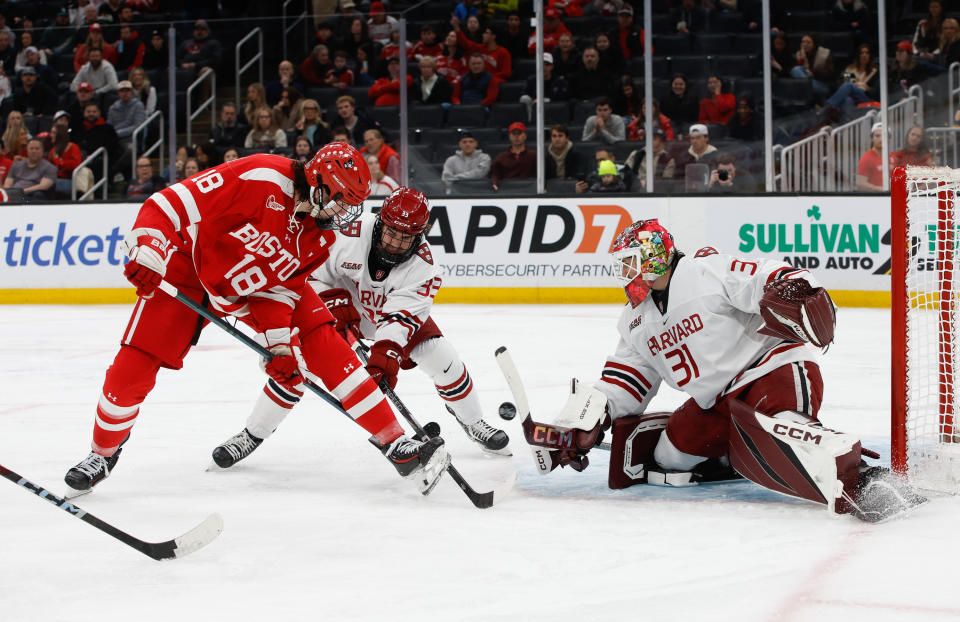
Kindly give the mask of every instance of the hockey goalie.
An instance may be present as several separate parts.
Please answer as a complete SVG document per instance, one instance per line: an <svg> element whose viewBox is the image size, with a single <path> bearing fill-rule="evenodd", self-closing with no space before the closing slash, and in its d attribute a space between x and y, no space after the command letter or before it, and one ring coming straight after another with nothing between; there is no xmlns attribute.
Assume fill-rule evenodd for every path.
<svg viewBox="0 0 960 622"><path fill-rule="evenodd" d="M543 474L564 465L580 471L588 465L587 454L612 427L609 486L618 489L641 483L676 486L743 477L776 492L826 505L829 511L879 523L926 501L887 469L866 464L861 455L877 458L853 436L826 428L817 419L823 395L823 382L818 363L821 352L834 340L835 308L827 292L808 271L770 260L736 258L705 247L689 258L676 248L672 235L654 219L633 223L618 236L611 252L617 277L624 283L628 301L618 321L619 340L615 352L607 358L599 381L592 387L574 382L572 393L554 425L525 422L525 432ZM645 413L661 382L686 393L690 398L672 413Z"/></svg>

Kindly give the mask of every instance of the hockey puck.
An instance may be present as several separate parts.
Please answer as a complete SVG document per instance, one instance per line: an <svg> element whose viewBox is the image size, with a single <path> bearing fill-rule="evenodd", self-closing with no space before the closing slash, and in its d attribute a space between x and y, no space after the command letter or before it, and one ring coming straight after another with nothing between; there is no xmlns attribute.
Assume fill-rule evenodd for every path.
<svg viewBox="0 0 960 622"><path fill-rule="evenodd" d="M433 421L426 423L423 427L424 431L429 438L435 438L440 435L441 431L439 424Z"/></svg>
<svg viewBox="0 0 960 622"><path fill-rule="evenodd" d="M502 419L506 420L510 420L514 419L517 413L516 408L514 404L510 402L503 402L499 407L499 414Z"/></svg>

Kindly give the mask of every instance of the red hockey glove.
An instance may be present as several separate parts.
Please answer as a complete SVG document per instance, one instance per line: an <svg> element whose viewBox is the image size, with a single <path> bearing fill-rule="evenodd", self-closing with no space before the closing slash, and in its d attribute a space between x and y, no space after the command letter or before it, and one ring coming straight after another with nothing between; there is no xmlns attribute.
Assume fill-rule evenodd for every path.
<svg viewBox="0 0 960 622"><path fill-rule="evenodd" d="M391 389L395 388L397 381L397 375L399 371L402 348L394 342L388 340L384 340L375 343L371 348L370 355L366 370L378 385L385 381Z"/></svg>
<svg viewBox="0 0 960 622"><path fill-rule="evenodd" d="M813 288L804 278L776 280L765 286L763 295L760 301L760 313L765 323L759 333L797 342L808 342L818 347L824 347L833 341L835 322L835 308L829 295L824 288Z"/></svg>
<svg viewBox="0 0 960 622"><path fill-rule="evenodd" d="M136 245L129 249L128 254L129 261L124 268L124 275L136 288L138 296L150 299L165 275L169 244L153 236L147 235L141 235L137 237Z"/></svg>
<svg viewBox="0 0 960 622"><path fill-rule="evenodd" d="M318 293L321 299L335 320L335 328L346 340L348 332L357 337L360 335L360 316L353 304L350 293L343 289L331 289Z"/></svg>
<svg viewBox="0 0 960 622"><path fill-rule="evenodd" d="M303 381L303 376L300 370L306 367L300 349L300 343L298 335L298 329L281 328L268 330L256 336L255 340L269 350L274 356L268 360L262 359L261 364L264 371L276 382L287 389L297 388Z"/></svg>

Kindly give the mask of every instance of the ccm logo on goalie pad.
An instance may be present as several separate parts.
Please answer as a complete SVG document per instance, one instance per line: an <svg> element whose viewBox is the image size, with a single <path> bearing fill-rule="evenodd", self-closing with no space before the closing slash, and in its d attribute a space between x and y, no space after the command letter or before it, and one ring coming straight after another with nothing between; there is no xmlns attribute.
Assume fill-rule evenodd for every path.
<svg viewBox="0 0 960 622"><path fill-rule="evenodd" d="M782 424L775 424L772 429L773 433L783 436L787 436L793 439L805 442L811 442L818 445L822 442L822 434L814 434L807 430L792 427Z"/></svg>
<svg viewBox="0 0 960 622"><path fill-rule="evenodd" d="M553 426L535 425L533 432L533 439L539 443L560 449L572 449L574 446L574 430L561 430Z"/></svg>

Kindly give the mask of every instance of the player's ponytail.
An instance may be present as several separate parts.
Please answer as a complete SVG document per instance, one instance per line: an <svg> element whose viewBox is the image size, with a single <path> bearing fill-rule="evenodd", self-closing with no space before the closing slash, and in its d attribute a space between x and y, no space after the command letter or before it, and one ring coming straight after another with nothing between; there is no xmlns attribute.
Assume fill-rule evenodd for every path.
<svg viewBox="0 0 960 622"><path fill-rule="evenodd" d="M291 160L291 169L295 194L302 201L308 201L310 195L311 189L307 181L304 167L304 163L296 160Z"/></svg>

